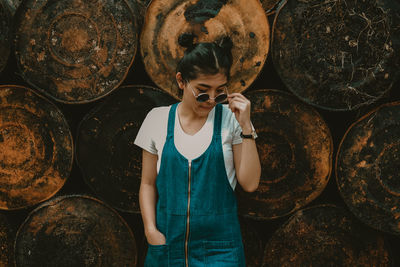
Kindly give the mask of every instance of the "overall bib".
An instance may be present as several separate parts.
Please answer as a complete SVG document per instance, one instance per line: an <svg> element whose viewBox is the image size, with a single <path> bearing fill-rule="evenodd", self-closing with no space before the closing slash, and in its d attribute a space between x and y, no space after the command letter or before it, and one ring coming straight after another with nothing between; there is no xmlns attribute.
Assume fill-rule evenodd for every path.
<svg viewBox="0 0 400 267"><path fill-rule="evenodd" d="M236 197L227 177L223 155L221 135L222 104L215 105L215 115L212 142L203 154L191 161L186 158L175 148L174 139L175 113L178 103L171 106L168 119L168 131L162 154L159 172L156 179L156 185L158 192L158 198L156 206L156 225L159 231L166 236L166 245L153 245L149 244L144 266L162 267L166 266L175 267L202 267L206 266L223 267L245 267L245 260L240 225L238 219Z"/></svg>

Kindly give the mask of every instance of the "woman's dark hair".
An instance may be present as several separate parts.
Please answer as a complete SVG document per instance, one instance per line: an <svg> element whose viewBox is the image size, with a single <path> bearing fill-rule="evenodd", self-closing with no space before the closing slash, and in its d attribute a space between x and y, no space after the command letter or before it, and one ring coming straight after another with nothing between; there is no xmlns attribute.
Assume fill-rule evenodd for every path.
<svg viewBox="0 0 400 267"><path fill-rule="evenodd" d="M195 36L191 34L182 34L179 38L178 43L182 46L187 48L184 55L179 62L177 66L177 72L181 72L183 80L188 81L197 78L198 73L205 74L216 74L222 71L226 74L228 80L230 76L230 70L232 63L232 55L231 51L233 44L229 37L222 38L219 42L205 43L200 43L194 44L193 40Z"/></svg>

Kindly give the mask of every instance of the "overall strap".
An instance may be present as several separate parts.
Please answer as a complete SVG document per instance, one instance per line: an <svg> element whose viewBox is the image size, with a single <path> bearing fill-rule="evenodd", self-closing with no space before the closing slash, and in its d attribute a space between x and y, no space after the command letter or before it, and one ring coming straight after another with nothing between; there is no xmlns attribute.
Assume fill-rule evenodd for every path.
<svg viewBox="0 0 400 267"><path fill-rule="evenodd" d="M168 119L167 137L167 138L172 137L173 137L174 132L175 120L176 109L179 102L174 104L173 104L170 109Z"/></svg>
<svg viewBox="0 0 400 267"><path fill-rule="evenodd" d="M221 131L222 113L222 104L217 104L215 108L214 128L214 130L213 134L214 138L220 138L221 136Z"/></svg>

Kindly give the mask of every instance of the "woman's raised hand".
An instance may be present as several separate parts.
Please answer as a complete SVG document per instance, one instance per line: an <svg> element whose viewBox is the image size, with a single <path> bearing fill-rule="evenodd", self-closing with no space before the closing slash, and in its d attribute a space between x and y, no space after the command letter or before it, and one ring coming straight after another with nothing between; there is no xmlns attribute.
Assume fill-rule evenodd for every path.
<svg viewBox="0 0 400 267"><path fill-rule="evenodd" d="M246 129L252 130L250 118L251 103L246 97L239 93L232 93L228 95L228 97L229 107L233 113L234 113L237 120L243 130Z"/></svg>

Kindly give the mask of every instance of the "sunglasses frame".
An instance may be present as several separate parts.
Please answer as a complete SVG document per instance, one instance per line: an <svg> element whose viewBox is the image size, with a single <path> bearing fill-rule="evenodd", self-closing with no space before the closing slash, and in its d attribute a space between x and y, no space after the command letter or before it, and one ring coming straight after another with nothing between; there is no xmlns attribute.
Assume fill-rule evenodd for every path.
<svg viewBox="0 0 400 267"><path fill-rule="evenodd" d="M209 100L213 100L217 103L224 103L222 102L226 101L228 95L228 91L227 86L224 86L224 92L220 94L219 94L213 98L211 98L209 94L205 93L199 93L197 96L195 93L192 86L189 81L186 81L189 86L190 86L193 93L193 94L198 102L203 103ZM226 96L226 98L222 101L215 101L219 96L223 95L224 93ZM202 101L197 100L203 95L207 95L209 97L206 100Z"/></svg>

